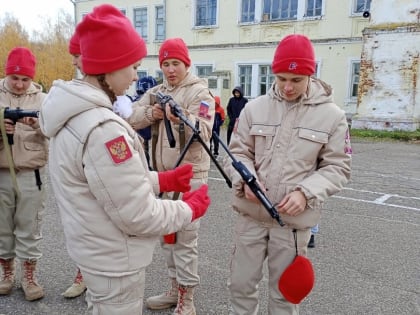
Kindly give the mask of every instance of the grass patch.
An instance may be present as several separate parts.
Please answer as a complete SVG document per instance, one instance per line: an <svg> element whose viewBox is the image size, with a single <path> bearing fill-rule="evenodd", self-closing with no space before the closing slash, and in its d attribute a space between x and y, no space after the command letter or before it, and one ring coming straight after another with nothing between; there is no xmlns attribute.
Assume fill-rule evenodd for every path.
<svg viewBox="0 0 420 315"><path fill-rule="evenodd" d="M351 129L350 131L351 137L358 138L365 138L381 140L387 140L385 139L410 142L414 141L415 142L420 141L420 129L413 131L382 131L378 130L358 129Z"/></svg>

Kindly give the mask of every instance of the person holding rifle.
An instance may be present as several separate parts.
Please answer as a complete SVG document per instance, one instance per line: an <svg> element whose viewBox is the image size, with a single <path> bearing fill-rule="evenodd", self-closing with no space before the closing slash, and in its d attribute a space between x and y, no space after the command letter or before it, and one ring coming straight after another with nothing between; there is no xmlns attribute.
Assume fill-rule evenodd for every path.
<svg viewBox="0 0 420 315"><path fill-rule="evenodd" d="M160 171L167 171L173 169L177 160L194 131L176 115L168 103L163 109L156 96L157 92L171 96L186 118L194 125L197 121L201 139L209 146L212 130L215 108L214 100L208 88L206 81L196 76L189 71L191 63L187 46L181 38L170 38L163 42L159 51L159 63L164 75L163 83L148 90L144 96L137 102L133 103L133 112L128 121L137 130L152 125L152 145L151 152L153 169ZM161 244L163 253L167 263L170 287L167 292L146 299L146 306L151 309L163 309L176 306L174 314L196 314L193 299L194 290L199 284L200 279L198 273L198 239L199 221L195 221L176 233L162 238ZM191 163L193 167L193 178L190 185L194 188L207 182L210 165L210 157L200 142L192 142L180 164ZM163 196L174 200L180 197L177 195Z"/></svg>
<svg viewBox="0 0 420 315"><path fill-rule="evenodd" d="M41 256L40 243L42 239L41 229L45 211L44 180L44 167L47 163L48 151L48 141L41 131L37 117L23 117L15 122L11 119L5 118L5 108L17 111L32 111L39 110L46 95L42 91L42 87L33 81L35 74L36 59L32 52L26 47L16 47L9 52L5 67L6 77L0 81L1 134L0 143L0 261L2 273L0 281L0 295L9 295L14 287L16 258L21 262L22 277L21 282L26 300L32 301L42 298L44 294L43 288L38 284L35 274Z"/></svg>
<svg viewBox="0 0 420 315"><path fill-rule="evenodd" d="M268 314L295 315L299 313L299 303L308 295L314 284L313 268L306 256L311 227L317 224L320 218L322 205L328 197L340 191L349 179L351 171L351 151L348 126L344 112L333 101L331 86L311 76L315 73L315 57L313 45L305 35L293 34L282 39L276 48L272 65L275 81L267 94L250 101L240 113L236 131L232 136L229 148L232 155L252 173L268 199L272 202L284 225L279 224L270 214L227 158L225 162L225 170L232 180L233 190L232 208L238 213L234 233L234 249L232 253L228 286L230 294L230 315L258 314L258 285L263 276L263 264L267 259L269 293Z"/></svg>

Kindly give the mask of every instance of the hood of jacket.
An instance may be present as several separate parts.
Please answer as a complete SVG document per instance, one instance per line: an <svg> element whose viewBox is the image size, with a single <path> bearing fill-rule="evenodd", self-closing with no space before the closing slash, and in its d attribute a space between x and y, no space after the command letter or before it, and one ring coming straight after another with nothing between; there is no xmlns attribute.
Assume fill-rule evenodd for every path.
<svg viewBox="0 0 420 315"><path fill-rule="evenodd" d="M71 118L83 112L96 107L102 107L109 108L112 112L112 105L110 100L104 91L90 84L80 80L65 81L56 79L41 107L40 116L40 124L42 132L48 137L54 137L65 125Z"/></svg>
<svg viewBox="0 0 420 315"><path fill-rule="evenodd" d="M240 97L239 98L243 97L243 92L241 86L236 86L232 91L233 96L234 94L234 92L237 91L240 93Z"/></svg>
<svg viewBox="0 0 420 315"><path fill-rule="evenodd" d="M334 102L333 99L333 92L332 87L323 81L319 79L314 78L310 78L309 85L306 93L302 95L301 100L300 98L299 103L310 105L315 105L325 103L330 103ZM275 81L274 81L268 93L272 97L281 101L284 99L281 96Z"/></svg>

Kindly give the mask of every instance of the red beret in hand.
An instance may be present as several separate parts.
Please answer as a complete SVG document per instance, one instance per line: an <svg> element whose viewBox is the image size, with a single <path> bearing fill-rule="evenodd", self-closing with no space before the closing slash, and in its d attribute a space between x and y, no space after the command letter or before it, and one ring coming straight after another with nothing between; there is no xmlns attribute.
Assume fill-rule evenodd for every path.
<svg viewBox="0 0 420 315"><path fill-rule="evenodd" d="M167 171L159 172L158 175L159 180L160 192L188 192L191 188L190 181L193 176L192 165L190 164L186 164L176 167L175 169Z"/></svg>
<svg viewBox="0 0 420 315"><path fill-rule="evenodd" d="M315 277L314 272L311 261L307 258L303 256L297 255L294 260L285 270L281 276L278 282L278 287L281 293L288 302L295 304L299 304L311 291L314 285Z"/></svg>
<svg viewBox="0 0 420 315"><path fill-rule="evenodd" d="M211 201L208 195L208 185L203 184L200 188L194 191L185 193L182 198L183 201L187 203L193 212L191 222L203 216L207 210L209 206Z"/></svg>

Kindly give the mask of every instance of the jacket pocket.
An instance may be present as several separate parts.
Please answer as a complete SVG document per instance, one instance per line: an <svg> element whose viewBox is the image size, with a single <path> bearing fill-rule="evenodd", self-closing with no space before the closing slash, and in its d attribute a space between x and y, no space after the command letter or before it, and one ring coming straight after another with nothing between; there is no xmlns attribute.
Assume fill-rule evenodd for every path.
<svg viewBox="0 0 420 315"><path fill-rule="evenodd" d="M24 148L29 151L40 151L44 149L44 147L43 145L38 143L28 142L25 141L24 144Z"/></svg>
<svg viewBox="0 0 420 315"><path fill-rule="evenodd" d="M275 126L259 125L253 125L250 130L250 135L255 137L255 148L256 154L260 152L262 152L266 150L270 150L275 134L276 128Z"/></svg>
<svg viewBox="0 0 420 315"><path fill-rule="evenodd" d="M318 154L321 149L328 141L328 133L326 132L302 128L298 128L297 135L297 139L293 146L292 153L294 158L298 160L304 160L313 162L317 160Z"/></svg>

